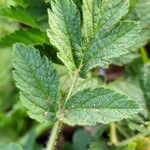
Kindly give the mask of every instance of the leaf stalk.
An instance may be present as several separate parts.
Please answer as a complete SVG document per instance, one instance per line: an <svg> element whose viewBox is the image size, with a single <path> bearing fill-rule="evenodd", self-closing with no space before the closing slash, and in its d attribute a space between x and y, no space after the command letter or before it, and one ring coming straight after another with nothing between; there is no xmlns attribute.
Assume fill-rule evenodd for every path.
<svg viewBox="0 0 150 150"><path fill-rule="evenodd" d="M58 137L60 131L62 126L62 122L59 120L57 121L56 121L53 127L50 138L49 139L47 146L47 150L55 150L56 145ZM73 82L72 83L71 87L67 95L66 99L63 103L62 110L64 106L64 104L69 98L70 98L73 93L74 90L79 77L80 72L81 68L81 64L79 68L79 69L76 70Z"/></svg>
<svg viewBox="0 0 150 150"><path fill-rule="evenodd" d="M116 130L116 124L115 123L111 123L110 126L110 140L111 144L112 144L116 145L118 142L118 140Z"/></svg>
<svg viewBox="0 0 150 150"><path fill-rule="evenodd" d="M56 145L58 137L62 124L63 123L59 120L57 121L56 121L53 127L49 140L47 146L47 150L55 150Z"/></svg>

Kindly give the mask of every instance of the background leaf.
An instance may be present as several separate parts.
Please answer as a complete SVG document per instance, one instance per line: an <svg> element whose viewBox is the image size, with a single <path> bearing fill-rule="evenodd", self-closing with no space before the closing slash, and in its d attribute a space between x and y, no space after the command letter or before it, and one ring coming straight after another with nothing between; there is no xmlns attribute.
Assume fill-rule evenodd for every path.
<svg viewBox="0 0 150 150"><path fill-rule="evenodd" d="M0 15L4 17L7 17L15 20L26 25L33 27L40 28L42 30L46 31L48 27L48 21L47 8L50 6L43 1L45 0L38 0L38 4L36 0L12 0L15 2L15 6L11 4L9 7L5 7L1 9L0 10Z"/></svg>
<svg viewBox="0 0 150 150"><path fill-rule="evenodd" d="M77 130L73 136L73 150L87 150L89 146L89 145L91 142L93 138L90 134L83 129L78 129L80 130Z"/></svg>
<svg viewBox="0 0 150 150"><path fill-rule="evenodd" d="M149 91L150 83L150 63L146 63L148 64L145 64L141 70L140 77L140 82L141 80L140 84L141 82L141 87L143 91L146 101L146 102L148 106L149 109L150 105L150 91L149 93L150 89Z"/></svg>
<svg viewBox="0 0 150 150"><path fill-rule="evenodd" d="M150 0L131 0L131 8L127 16L127 18L134 20L136 20L140 22L140 27L141 25L142 29L140 33L140 35L138 39L138 40L134 46L133 44L132 50L136 50L142 47L143 46L144 46L149 42L150 38L150 14L148 13L150 9Z"/></svg>
<svg viewBox="0 0 150 150"><path fill-rule="evenodd" d="M15 7L13 6L6 8L1 8L0 11L0 16L8 17L12 19L16 19L15 20L25 24L33 27L37 27L37 24L35 18L30 15L23 7L19 6Z"/></svg>
<svg viewBox="0 0 150 150"><path fill-rule="evenodd" d="M0 144L0 150L23 150L19 145L15 144Z"/></svg>
<svg viewBox="0 0 150 150"><path fill-rule="evenodd" d="M46 33L39 30L40 29L35 29L34 28L30 29L21 29L14 32L6 36L0 40L0 48L10 47L15 43L19 42L23 43L27 45L36 45L49 44L49 43Z"/></svg>

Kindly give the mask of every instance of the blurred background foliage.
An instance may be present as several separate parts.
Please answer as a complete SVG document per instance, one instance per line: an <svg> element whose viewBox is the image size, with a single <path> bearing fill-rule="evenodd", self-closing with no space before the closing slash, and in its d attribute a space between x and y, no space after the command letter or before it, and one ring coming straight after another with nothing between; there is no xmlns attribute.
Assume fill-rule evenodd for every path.
<svg viewBox="0 0 150 150"><path fill-rule="evenodd" d="M130 10L126 17L128 19L139 21L142 28L138 41L131 49L129 53L116 60L116 63L111 65L108 69L101 68L97 68L91 72L86 80L80 80L78 84L80 88L75 90L80 90L86 87L97 87L101 85L106 84L112 88L126 94L135 99L141 104L143 110L136 118L119 122L109 125L98 125L95 127L87 127L83 128L79 127L72 128L64 125L58 144L58 149L71 150L130 150L150 150L150 47L149 43L150 39L150 0L131 0ZM15 144L7 144L10 143L17 143L21 145L24 150L33 150L44 149L46 143L51 129L51 125L45 124L41 124L29 118L24 107L20 101L18 91L14 85L14 81L12 77L11 55L12 45L17 42L21 42L28 45L33 45L39 49L42 55L45 55L54 62L59 73L60 77L60 83L63 89L62 94L65 96L67 89L70 87L71 79L65 68L59 67L63 63L56 57L57 49L56 49L50 45L47 37L46 30L48 27L48 23L47 8L50 8L49 0L0 0L0 144L0 149L17 150L23 149L21 147ZM74 0L74 1L81 12L82 1L80 0Z"/></svg>

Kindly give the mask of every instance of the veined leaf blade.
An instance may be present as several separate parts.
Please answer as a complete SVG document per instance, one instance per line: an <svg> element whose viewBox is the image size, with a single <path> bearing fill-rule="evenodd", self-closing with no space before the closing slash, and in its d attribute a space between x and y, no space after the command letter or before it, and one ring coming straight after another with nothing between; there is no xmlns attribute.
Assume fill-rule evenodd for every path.
<svg viewBox="0 0 150 150"><path fill-rule="evenodd" d="M76 66L80 66L79 65L81 61L81 57L82 53L81 48L81 38L82 40L81 31L81 27L80 14L72 0L55 0L54 2L53 0L51 4L53 9L48 11L49 17L49 23L50 27L48 30L48 36L52 45L54 45L59 51L58 56L62 61L65 65L70 71L75 70Z"/></svg>
<svg viewBox="0 0 150 150"><path fill-rule="evenodd" d="M120 56L128 53L129 52L128 48L130 48L136 41L138 37L138 32L139 34L140 28L139 23L132 21L124 21L119 23L110 31L112 32L106 33L108 34L103 37L99 37L98 35L95 39L94 38L86 53L83 60L83 66L81 72L82 76L83 75L87 72L94 67L99 66L106 68L109 64L113 63L113 59L116 58L120 57Z"/></svg>
<svg viewBox="0 0 150 150"><path fill-rule="evenodd" d="M45 121L53 121L53 120L55 116L55 112L58 110L60 97L59 84L59 79L56 71L53 67L52 63L45 57L41 58L41 57L38 50L31 46L27 46L23 44L17 44L14 46L13 55L13 65L15 69L13 72L14 79L16 80L16 84L17 86L20 90L20 97L23 103L29 110L29 114L35 119L42 122Z"/></svg>
<svg viewBox="0 0 150 150"><path fill-rule="evenodd" d="M129 5L129 1L127 0L88 0L83 0L83 29L85 36L88 40L89 43L91 41L89 40L96 37L94 36L100 36L105 34L111 30L120 20L126 13L127 15Z"/></svg>
<svg viewBox="0 0 150 150"><path fill-rule="evenodd" d="M7 17L15 20L19 22L33 27L37 27L37 24L35 18L28 13L28 11L24 10L26 9L20 6L15 6L17 7L12 6L11 7L3 8L0 9L0 16Z"/></svg>
<svg viewBox="0 0 150 150"><path fill-rule="evenodd" d="M65 106L63 112L58 114L59 119L66 123L70 125L95 125L98 123L103 123L105 124L116 121L120 121L120 120L133 117L134 115L140 111L140 109L139 105L135 101L128 97L124 95L107 88L101 87L102 88L97 88L93 90L89 89L85 89L85 90L79 92L70 98L65 104Z"/></svg>
<svg viewBox="0 0 150 150"><path fill-rule="evenodd" d="M48 38L47 37L46 32L43 32L38 29L37 29L31 28L33 29L23 29L17 30L14 32L6 36L1 39L0 40L0 48L3 48L11 46L15 43L21 42L22 43L28 45L38 45L49 44Z"/></svg>

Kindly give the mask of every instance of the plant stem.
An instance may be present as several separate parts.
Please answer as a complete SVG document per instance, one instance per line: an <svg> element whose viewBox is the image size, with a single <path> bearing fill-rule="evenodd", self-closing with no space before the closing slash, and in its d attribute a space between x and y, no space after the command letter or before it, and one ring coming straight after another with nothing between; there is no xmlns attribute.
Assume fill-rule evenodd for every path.
<svg viewBox="0 0 150 150"><path fill-rule="evenodd" d="M62 123L59 119L58 121L56 121L53 127L50 138L49 139L47 146L47 150L55 150L56 143L58 138L59 133L61 129ZM61 109L63 109L64 102L66 102L71 96L73 92L78 79L81 67L78 67L80 68L76 71L72 85L67 96L66 100L64 101Z"/></svg>
<svg viewBox="0 0 150 150"><path fill-rule="evenodd" d="M76 72L74 78L74 79L71 86L70 90L65 101L65 102L69 99L73 92L78 79L80 71L80 67Z"/></svg>
<svg viewBox="0 0 150 150"><path fill-rule="evenodd" d="M110 126L110 140L111 144L112 144L116 145L118 142L116 130L116 124L115 123L111 123Z"/></svg>
<svg viewBox="0 0 150 150"><path fill-rule="evenodd" d="M149 60L148 55L145 48L143 46L141 49L141 56L144 63L147 63Z"/></svg>
<svg viewBox="0 0 150 150"><path fill-rule="evenodd" d="M48 142L47 146L47 150L55 150L56 142L58 138L58 137L61 127L62 124L61 121L57 120L59 121L56 121L52 130L51 135Z"/></svg>

